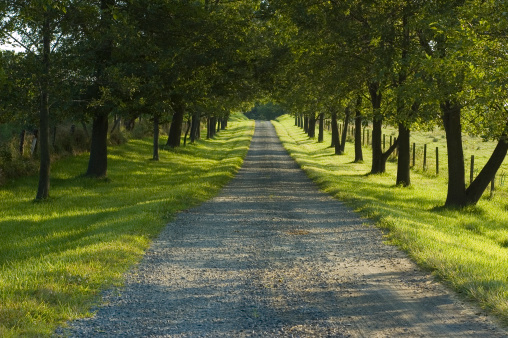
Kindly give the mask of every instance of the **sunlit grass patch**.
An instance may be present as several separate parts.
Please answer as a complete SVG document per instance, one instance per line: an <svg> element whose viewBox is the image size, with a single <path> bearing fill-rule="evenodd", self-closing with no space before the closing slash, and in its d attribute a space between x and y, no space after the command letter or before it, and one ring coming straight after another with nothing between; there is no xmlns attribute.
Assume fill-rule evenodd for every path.
<svg viewBox="0 0 508 338"><path fill-rule="evenodd" d="M284 146L306 172L323 190L347 203L364 216L369 218L388 231L388 239L407 252L414 260L470 299L474 299L483 307L498 315L504 322L508 324L508 208L506 188L497 191L491 200L488 191L476 206L461 210L449 210L441 207L447 198L446 174L435 175L418 168L411 173L412 185L408 188L396 187L396 161L387 162L387 173L380 175L365 175L370 171L371 153L369 147L363 147L365 163L354 163L354 145L347 143L345 155L336 156L330 146L330 135L326 132L324 143L319 143L309 138L302 130L294 126L294 118L283 116L273 122ZM486 159L493 148L491 144L483 143L477 146L472 138L466 138L467 149L476 151L475 158ZM439 144L445 142L444 138L414 133L414 138L420 142L429 141Z"/></svg>
<svg viewBox="0 0 508 338"><path fill-rule="evenodd" d="M37 177L22 178L0 188L0 336L50 336L56 327L68 320L84 316L97 301L101 291L113 285L121 285L123 274L140 259L152 240L177 212L194 206L214 196L225 183L229 181L240 167L247 152L253 132L253 122L234 115L227 130L217 134L213 140L203 140L179 149L160 152L160 162L151 161L151 140L133 140L122 146L111 148L108 166L108 179L97 180L81 177L87 166L87 155L64 159L52 165L51 197L47 202L33 203L37 184Z"/></svg>

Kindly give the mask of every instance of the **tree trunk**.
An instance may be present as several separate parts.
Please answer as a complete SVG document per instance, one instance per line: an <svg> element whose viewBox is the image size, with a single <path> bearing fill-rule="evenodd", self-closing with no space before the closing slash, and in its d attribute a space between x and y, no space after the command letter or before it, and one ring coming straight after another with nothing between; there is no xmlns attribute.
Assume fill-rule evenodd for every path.
<svg viewBox="0 0 508 338"><path fill-rule="evenodd" d="M499 168L502 164L506 156L508 149L508 143L506 140L506 136L504 136L499 141L493 153L486 164L476 178L466 190L466 205L475 205L479 200L490 183L494 178Z"/></svg>
<svg viewBox="0 0 508 338"><path fill-rule="evenodd" d="M207 123L206 127L207 131L207 139L210 139L212 137L211 134L211 128L212 130L211 125L212 119L211 117L207 117Z"/></svg>
<svg viewBox="0 0 508 338"><path fill-rule="evenodd" d="M166 146L173 148L179 147L181 140L182 128L185 112L183 104L177 103L174 108L175 112L174 112L171 124L167 142Z"/></svg>
<svg viewBox="0 0 508 338"><path fill-rule="evenodd" d="M184 137L184 146L186 146L186 144L187 138L191 128L191 121L188 121L187 124L187 126Z"/></svg>
<svg viewBox="0 0 508 338"><path fill-rule="evenodd" d="M191 128L191 132L190 137L191 143L194 143L198 138L198 133L200 126L200 114L199 112L195 112L192 117Z"/></svg>
<svg viewBox="0 0 508 338"><path fill-rule="evenodd" d="M340 145L340 152L342 155L345 151L345 144L346 142L348 129L351 112L349 108L346 108L345 113L344 123L343 127L341 140Z"/></svg>
<svg viewBox="0 0 508 338"><path fill-rule="evenodd" d="M308 136L311 138L315 138L316 120L316 114L314 113L313 112L310 116L309 121L309 125Z"/></svg>
<svg viewBox="0 0 508 338"><path fill-rule="evenodd" d="M320 113L319 116L319 129L318 138L318 142L321 143L324 141L324 113Z"/></svg>
<svg viewBox="0 0 508 338"><path fill-rule="evenodd" d="M399 145L399 152L397 166L397 172L396 185L401 185L405 187L409 186L411 184L410 179L410 129L400 122L398 127L399 131L398 139ZM401 86L406 82L407 76L407 68L410 43L410 33L408 19L407 8L404 8L403 18L402 21L403 35L401 53L401 57L402 61L399 76L398 85ZM399 95L397 98L397 112L400 117L404 108L404 103ZM412 108L414 112L417 110L417 104L415 103Z"/></svg>
<svg viewBox="0 0 508 338"><path fill-rule="evenodd" d="M331 139L331 143L330 147L335 147L337 143L341 143L339 141L339 136L337 118L337 114L336 112L332 112L331 115L331 131L332 135Z"/></svg>
<svg viewBox="0 0 508 338"><path fill-rule="evenodd" d="M151 158L155 161L159 161L159 133L160 135L159 127L159 115L157 112L155 115L154 113L153 128L153 158Z"/></svg>
<svg viewBox="0 0 508 338"><path fill-rule="evenodd" d="M461 108L458 104L448 101L441 104L441 108L443 116L443 122L446 136L448 155L448 185L447 198L445 204L448 207L462 207L466 205L465 172L461 130Z"/></svg>
<svg viewBox="0 0 508 338"><path fill-rule="evenodd" d="M107 146L108 124L108 114L104 113L100 114L96 114L93 120L92 133L91 147L89 161L86 176L99 178L107 176Z"/></svg>
<svg viewBox="0 0 508 338"><path fill-rule="evenodd" d="M224 118L224 122L223 126L224 128L222 129L226 129L228 126L229 119L230 117L230 113L227 113L225 117Z"/></svg>
<svg viewBox="0 0 508 338"><path fill-rule="evenodd" d="M305 133L308 134L309 130L309 120L308 116L304 116L304 124L303 128Z"/></svg>
<svg viewBox="0 0 508 338"><path fill-rule="evenodd" d="M121 119L120 117L116 116L115 115L113 127L111 129L110 134L114 132L116 128L120 125Z"/></svg>
<svg viewBox="0 0 508 338"><path fill-rule="evenodd" d="M208 118L207 134L207 138L211 139L212 138L215 136L216 128L216 117L214 116L212 116Z"/></svg>
<svg viewBox="0 0 508 338"><path fill-rule="evenodd" d="M92 131L92 136L89 161L87 171L85 175L91 177L105 177L107 174L107 144L109 111L102 107L97 107L93 118ZM94 94L96 98L100 98L101 94L100 88L107 85L107 81L105 78L105 70L112 57L113 42L108 33L110 31L113 20L112 8L115 6L115 0L101 0L100 4L101 12L100 27L99 29L106 38L99 42L95 57L96 66L95 75L96 79L94 85Z"/></svg>
<svg viewBox="0 0 508 338"><path fill-rule="evenodd" d="M42 32L43 36L43 58L42 62L43 68L43 73L41 79L40 118L39 131L40 143L39 147L40 151L40 164L38 190L36 196L36 200L43 200L49 198L50 180L50 162L49 139L49 83L50 63L51 41L50 20L48 11L45 10L43 28Z"/></svg>
<svg viewBox="0 0 508 338"><path fill-rule="evenodd" d="M409 186L411 184L410 179L410 131L404 124L400 123L398 128L399 130L398 141L399 153L397 167L397 174L396 185L401 185L405 187Z"/></svg>
<svg viewBox="0 0 508 338"><path fill-rule="evenodd" d="M361 104L361 97L359 97L357 101L356 111L355 122L355 162L363 162L362 138L362 116L360 108Z"/></svg>
<svg viewBox="0 0 508 338"><path fill-rule="evenodd" d="M383 161L382 142L381 143L382 133L382 117L380 111L382 98L382 94L379 90L379 84L374 82L374 83L369 84L369 91L374 118L373 119L372 144L372 159L371 174L384 173L386 169L385 168L385 161Z"/></svg>

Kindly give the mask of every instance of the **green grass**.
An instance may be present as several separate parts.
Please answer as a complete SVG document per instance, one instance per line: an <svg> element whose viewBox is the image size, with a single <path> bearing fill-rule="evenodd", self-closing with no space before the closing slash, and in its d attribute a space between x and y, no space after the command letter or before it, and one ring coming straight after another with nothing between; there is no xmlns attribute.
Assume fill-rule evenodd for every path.
<svg viewBox="0 0 508 338"><path fill-rule="evenodd" d="M88 315L92 306L98 302L101 291L114 285L122 285L122 275L140 260L151 241L177 212L186 209L214 196L239 168L248 149L253 130L253 122L234 115L227 130L221 132L213 139L171 151L161 151L159 162L151 161L151 140L133 140L124 145L110 149L108 180L97 180L81 177L87 166L87 155L64 159L52 164L51 199L41 203L34 203L37 181L36 176L19 179L0 188L0 337L29 336L50 336L56 327L68 320Z"/></svg>
<svg viewBox="0 0 508 338"><path fill-rule="evenodd" d="M294 118L284 116L273 122L285 147L307 173L310 178L317 182L324 191L347 203L364 216L373 220L382 228L386 229L389 241L406 251L418 264L431 271L448 285L496 315L507 325L508 321L508 206L506 190L498 190L492 199L486 193L477 206L461 210L448 210L441 208L446 198L446 183L445 174L437 177L418 170L412 172L412 186L408 188L396 187L396 162L387 162L387 173L380 175L365 175L370 171L371 155L370 149L364 147L364 164L354 163L354 149L351 143L346 144L346 155L334 156L330 147L330 137L327 133L323 144L309 139L301 129L294 126ZM484 144L486 148L477 150L478 156L487 157L488 147Z"/></svg>

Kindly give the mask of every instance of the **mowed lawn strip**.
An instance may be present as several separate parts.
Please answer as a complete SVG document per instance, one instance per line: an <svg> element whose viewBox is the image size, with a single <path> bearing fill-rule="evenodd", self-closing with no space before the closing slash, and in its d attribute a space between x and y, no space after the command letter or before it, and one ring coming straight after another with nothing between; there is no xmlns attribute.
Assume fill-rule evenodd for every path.
<svg viewBox="0 0 508 338"><path fill-rule="evenodd" d="M432 272L460 293L475 301L502 320L504 324L508 323L508 202L506 190L497 191L491 200L488 191L476 206L461 210L448 210L441 208L445 201L447 188L445 175L437 177L418 171L412 173L412 186L408 188L396 187L396 162L387 162L387 174L377 175L365 175L370 171L371 153L369 147L363 147L365 163L354 163L354 148L352 143L346 144L346 154L338 156L333 154L333 150L330 146L330 136L326 132L324 143L319 143L310 138L299 128L294 126L294 118L286 115L273 122L279 136L285 147L304 170L324 191L347 203L364 216L373 220L381 227L388 230L388 239L407 252L419 264Z"/></svg>
<svg viewBox="0 0 508 338"><path fill-rule="evenodd" d="M151 161L151 140L132 140L122 146L110 148L107 180L90 179L79 176L86 170L88 155L60 160L52 165L51 198L48 202L34 203L37 181L36 176L20 179L0 188L0 337L31 336L48 336L65 321L88 315L92 306L98 302L101 291L114 285L122 285L122 275L140 260L151 241L177 212L194 206L214 196L224 184L228 182L240 167L247 152L253 132L254 123L237 114L231 121L227 130L222 131L212 140L206 140L170 151L160 151L160 162Z"/></svg>

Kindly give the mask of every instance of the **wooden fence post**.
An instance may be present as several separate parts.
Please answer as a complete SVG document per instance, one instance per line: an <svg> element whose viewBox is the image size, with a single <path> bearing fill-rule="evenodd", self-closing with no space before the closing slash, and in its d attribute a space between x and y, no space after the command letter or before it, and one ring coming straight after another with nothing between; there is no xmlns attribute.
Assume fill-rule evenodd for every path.
<svg viewBox="0 0 508 338"><path fill-rule="evenodd" d="M470 184L471 184L474 178L474 155L471 155L471 159L470 172Z"/></svg>
<svg viewBox="0 0 508 338"><path fill-rule="evenodd" d="M423 166L423 170L426 171L427 167L427 144L425 144L424 147L424 151Z"/></svg>
<svg viewBox="0 0 508 338"><path fill-rule="evenodd" d="M436 175L439 175L439 147L436 147Z"/></svg>
<svg viewBox="0 0 508 338"><path fill-rule="evenodd" d="M496 176L495 174L491 182L490 198L493 198L494 193L495 189L495 182Z"/></svg>
<svg viewBox="0 0 508 338"><path fill-rule="evenodd" d="M413 143L413 155L412 162L412 166L415 167L415 163L416 151L416 145L417 144Z"/></svg>

